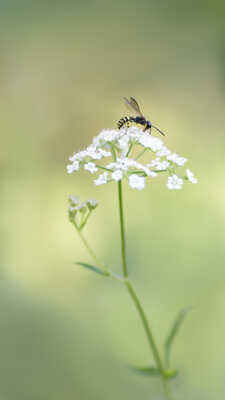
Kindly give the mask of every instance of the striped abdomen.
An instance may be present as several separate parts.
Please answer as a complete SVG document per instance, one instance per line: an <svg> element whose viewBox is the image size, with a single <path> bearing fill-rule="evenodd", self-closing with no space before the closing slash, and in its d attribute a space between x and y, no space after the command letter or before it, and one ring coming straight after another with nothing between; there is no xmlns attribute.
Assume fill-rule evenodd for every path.
<svg viewBox="0 0 225 400"><path fill-rule="evenodd" d="M126 116L122 118L117 122L117 126L119 130L120 129L125 125L128 127L130 126L130 122L133 120L132 117L128 117Z"/></svg>

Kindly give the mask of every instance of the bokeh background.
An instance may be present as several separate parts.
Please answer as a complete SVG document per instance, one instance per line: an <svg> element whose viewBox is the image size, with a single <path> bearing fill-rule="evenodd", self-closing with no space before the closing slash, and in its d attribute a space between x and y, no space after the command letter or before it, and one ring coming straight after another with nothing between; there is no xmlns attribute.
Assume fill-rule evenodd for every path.
<svg viewBox="0 0 225 400"><path fill-rule="evenodd" d="M224 170L225 166L225 8L223 0L188 2L175 0L85 1L26 1L0 0L0 53L1 211L0 358L0 400L100 400L148 398L154 400L164 399L159 380L135 376L129 365L145 365L152 361L144 333L133 305L125 289L116 282L103 278L73 265L74 261L91 261L67 217L67 199L70 194L96 198L101 202L86 231L86 235L99 255L119 273L120 265L117 193L114 184L96 188L87 174L67 175L65 169L69 155L87 144L102 128L113 127L116 121L127 112L122 102L122 96L133 96L138 99L146 115L167 133L165 141L168 147L189 158L189 166L199 178L199 185L186 184L181 192L168 192L163 177L140 193L125 187L127 241L130 275L143 302L159 346L163 342L176 313L185 306L193 307L177 339L173 354L173 365L181 370L172 388L178 400L225 398L225 270L224 266L225 204Z"/></svg>

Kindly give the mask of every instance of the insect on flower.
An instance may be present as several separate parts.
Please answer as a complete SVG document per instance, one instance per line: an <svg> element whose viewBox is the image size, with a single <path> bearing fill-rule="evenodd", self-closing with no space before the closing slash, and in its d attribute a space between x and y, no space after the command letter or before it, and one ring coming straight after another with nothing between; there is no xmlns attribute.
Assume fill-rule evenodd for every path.
<svg viewBox="0 0 225 400"><path fill-rule="evenodd" d="M149 130L149 133L151 133L151 128L157 129L156 130L165 137L165 134L157 127L153 125L150 121L146 120L146 119L140 110L140 108L136 100L132 97L131 96L129 101L125 96L124 99L126 105L130 111L135 112L136 116L137 117L130 117L126 116L120 119L117 123L118 130L125 126L130 127L132 123L144 126L144 131Z"/></svg>

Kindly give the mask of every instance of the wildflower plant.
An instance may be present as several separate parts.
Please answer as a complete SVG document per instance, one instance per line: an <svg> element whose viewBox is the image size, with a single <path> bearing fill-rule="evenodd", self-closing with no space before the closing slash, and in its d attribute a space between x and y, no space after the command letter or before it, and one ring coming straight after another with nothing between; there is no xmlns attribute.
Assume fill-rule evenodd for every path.
<svg viewBox="0 0 225 400"><path fill-rule="evenodd" d="M155 363L146 367L135 369L142 374L152 376L160 376L166 399L172 399L168 384L169 380L177 375L177 370L170 367L170 353L175 338L188 309L182 310L177 316L166 338L162 356L157 346L144 310L139 298L129 277L126 251L122 185L125 180L131 188L141 191L149 184L153 184L154 179L163 174L167 176L166 185L169 190L180 190L185 182L195 184L197 180L192 172L184 167L188 159L168 149L160 138L152 137L150 133L141 129L137 125L116 130L103 130L95 137L90 145L85 149L73 154L69 159L70 163L67 167L67 172L71 174L83 169L91 175L95 186L116 182L118 189L118 194L120 229L122 274L118 275L109 269L104 263L100 262L94 251L90 246L83 234L83 230L86 225L91 214L97 206L97 202L93 198L82 203L78 197L70 196L69 201L69 218L79 234L82 241L96 264L76 263L104 276L114 278L125 285L135 305L144 328Z"/></svg>

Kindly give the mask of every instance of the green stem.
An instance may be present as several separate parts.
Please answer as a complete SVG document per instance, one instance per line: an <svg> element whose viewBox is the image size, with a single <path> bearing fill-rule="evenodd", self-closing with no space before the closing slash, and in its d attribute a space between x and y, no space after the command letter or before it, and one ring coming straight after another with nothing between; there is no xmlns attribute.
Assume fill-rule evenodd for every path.
<svg viewBox="0 0 225 400"><path fill-rule="evenodd" d="M89 210L86 216L84 216L82 221L79 227L80 232L85 225L91 213L91 211Z"/></svg>
<svg viewBox="0 0 225 400"><path fill-rule="evenodd" d="M124 282L133 300L138 311L148 338L149 343L151 348L156 362L161 374L164 374L164 370L155 342L149 327L148 321L142 306L139 299L138 298L130 281L128 279Z"/></svg>
<svg viewBox="0 0 225 400"><path fill-rule="evenodd" d="M129 292L131 297L133 300L140 317L142 321L151 350L153 354L154 359L159 371L160 371L160 375L162 382L164 390L168 400L172 400L172 399L169 392L167 383L167 379L162 361L154 339L146 316L144 310L138 297L131 283L127 278L124 282Z"/></svg>
<svg viewBox="0 0 225 400"><path fill-rule="evenodd" d="M128 277L128 273L126 259L125 239L125 237L124 220L123 213L123 207L122 188L122 184L120 180L118 183L118 188L119 206L120 222L121 240L121 252L122 260L123 274L126 279Z"/></svg>
<svg viewBox="0 0 225 400"><path fill-rule="evenodd" d="M104 170L108 172L113 172L113 169L106 168L102 166L96 164L96 167L100 169Z"/></svg>
<svg viewBox="0 0 225 400"><path fill-rule="evenodd" d="M126 156L127 158L130 153L132 149L133 145L133 143L131 143L129 147L128 152L127 152Z"/></svg>
<svg viewBox="0 0 225 400"><path fill-rule="evenodd" d="M136 160L137 160L145 153L147 149L145 147L138 155L135 159Z"/></svg>
<svg viewBox="0 0 225 400"><path fill-rule="evenodd" d="M124 282L124 277L114 273L114 272L110 270L100 261L99 260L95 253L88 243L81 231L74 225L83 243L91 257L94 259L97 264L106 274L106 276L108 276L118 281L123 282Z"/></svg>
<svg viewBox="0 0 225 400"><path fill-rule="evenodd" d="M113 156L114 161L116 161L116 152L113 144L111 143L112 156Z"/></svg>
<svg viewBox="0 0 225 400"><path fill-rule="evenodd" d="M119 209L120 220L121 242L122 266L123 267L124 283L127 288L130 295L135 305L140 317L143 324L144 329L156 364L160 372L160 375L165 394L168 400L172 400L171 396L168 389L166 373L157 347L154 339L146 316L144 310L138 297L131 283L128 278L128 272L126 260L125 235L124 223L123 210L122 185L121 181L118 181Z"/></svg>
<svg viewBox="0 0 225 400"><path fill-rule="evenodd" d="M87 241L83 235L81 231L78 230L78 232L82 241L89 253L96 262L98 266L99 265L103 270L106 270L106 267L102 264L104 263L100 262L92 248L90 247Z"/></svg>

